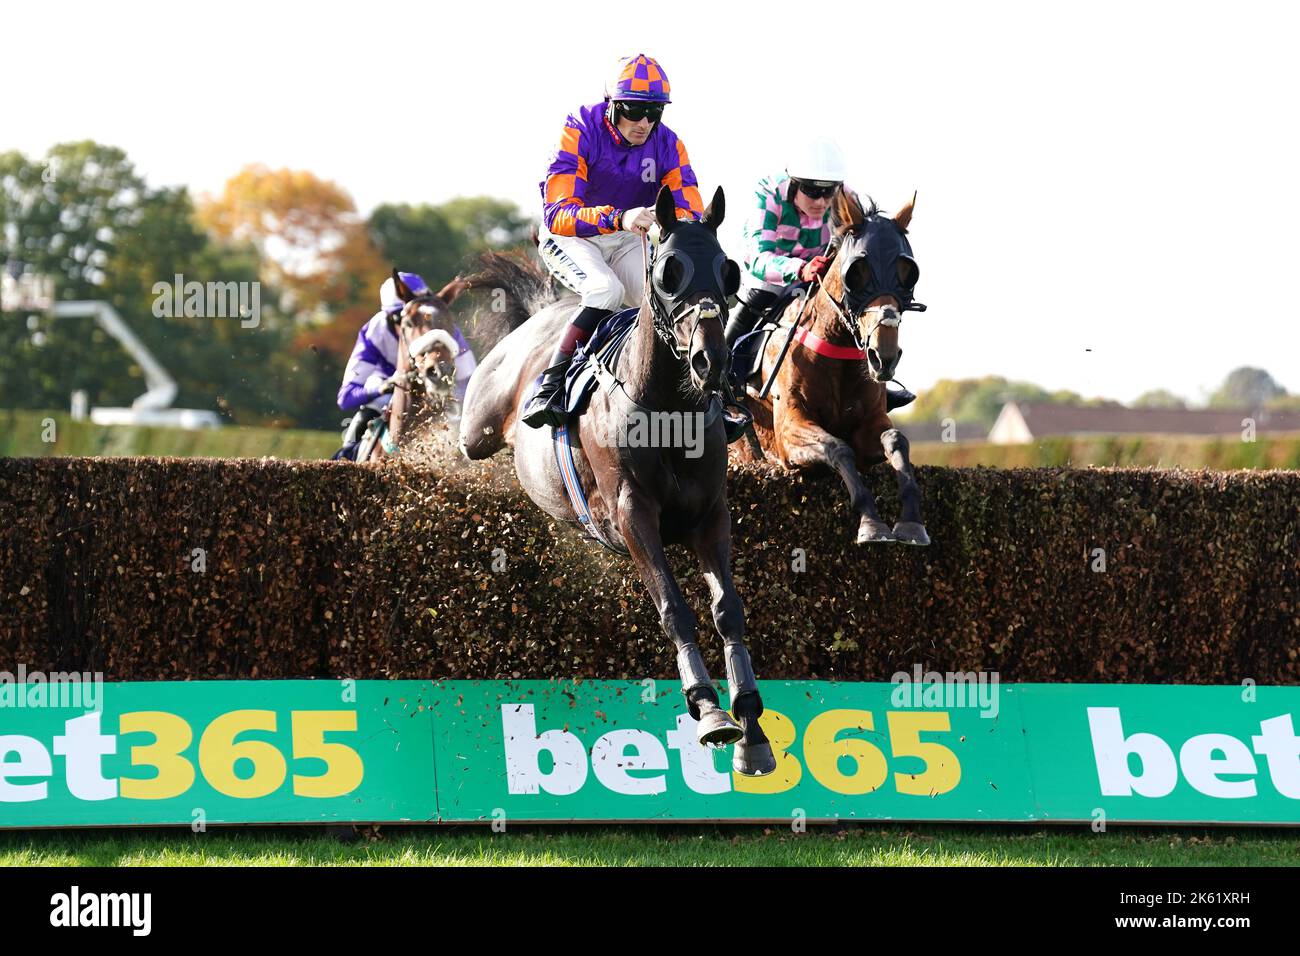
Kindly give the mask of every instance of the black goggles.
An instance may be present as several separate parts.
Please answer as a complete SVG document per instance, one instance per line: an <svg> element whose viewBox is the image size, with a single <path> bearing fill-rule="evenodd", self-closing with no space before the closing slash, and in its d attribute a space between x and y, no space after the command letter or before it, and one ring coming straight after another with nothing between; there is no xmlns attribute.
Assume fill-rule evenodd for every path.
<svg viewBox="0 0 1300 956"><path fill-rule="evenodd" d="M664 105L657 103L633 103L622 101L616 101L615 108L618 116L634 122L647 118L654 122L658 122L663 115Z"/></svg>
<svg viewBox="0 0 1300 956"><path fill-rule="evenodd" d="M841 184L839 182L819 181L796 180L797 189L810 198L815 200L827 198L834 194Z"/></svg>

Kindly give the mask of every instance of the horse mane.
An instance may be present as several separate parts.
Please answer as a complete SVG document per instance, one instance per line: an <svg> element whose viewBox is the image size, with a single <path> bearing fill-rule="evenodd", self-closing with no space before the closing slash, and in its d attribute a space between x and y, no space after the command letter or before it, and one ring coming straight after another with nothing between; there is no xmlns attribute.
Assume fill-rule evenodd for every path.
<svg viewBox="0 0 1300 956"><path fill-rule="evenodd" d="M549 273L538 260L524 252L503 252L489 251L480 254L476 261L479 270L464 278L465 288L479 290L502 290L506 299L504 319L512 331L534 314L558 299L559 295Z"/></svg>

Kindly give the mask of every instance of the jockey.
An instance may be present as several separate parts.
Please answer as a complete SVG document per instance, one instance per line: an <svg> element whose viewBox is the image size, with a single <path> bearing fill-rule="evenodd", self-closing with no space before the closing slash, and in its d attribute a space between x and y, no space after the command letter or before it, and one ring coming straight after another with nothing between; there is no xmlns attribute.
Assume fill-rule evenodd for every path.
<svg viewBox="0 0 1300 956"><path fill-rule="evenodd" d="M794 283L809 283L826 274L831 260L826 250L832 234L830 219L834 197L844 186L845 163L841 150L833 140L820 138L807 142L783 173L761 179L756 192L757 203L744 232L746 247L738 300L730 315L723 335L730 351L738 339L750 332L784 288ZM904 390L888 393L887 402L890 409L910 403L916 396Z"/></svg>
<svg viewBox="0 0 1300 956"><path fill-rule="evenodd" d="M389 402L397 382L395 377L399 342L397 319L405 304L398 294L391 275L380 286L380 309L359 331L337 398L338 407L345 411L357 410L344 435L344 447L336 457L352 458L368 423L380 415ZM474 354L459 327L453 326L452 333L460 351L455 361L456 375L453 397L458 403L463 399L469 379L476 365ZM415 273L399 272L402 282L417 296L433 296L432 292L421 276Z"/></svg>
<svg viewBox="0 0 1300 956"><path fill-rule="evenodd" d="M528 426L563 425L565 417L561 409L564 374L577 347L589 339L601 320L623 307L639 305L644 289L645 264L641 252L644 237L655 221L653 206L661 185L671 189L680 219L700 219L704 208L683 142L660 121L671 90L668 79L656 60L642 54L620 60L605 88L604 101L581 108L567 118L561 139L542 183L543 215L538 239L540 255L554 277L581 297L581 308L565 330L521 417Z"/></svg>

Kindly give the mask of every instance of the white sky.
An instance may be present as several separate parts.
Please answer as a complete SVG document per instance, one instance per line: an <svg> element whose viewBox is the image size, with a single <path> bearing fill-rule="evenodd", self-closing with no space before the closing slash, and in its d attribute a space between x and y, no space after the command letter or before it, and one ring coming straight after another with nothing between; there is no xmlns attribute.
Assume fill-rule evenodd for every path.
<svg viewBox="0 0 1300 956"><path fill-rule="evenodd" d="M1159 386L1199 401L1235 365L1261 365L1291 391L1300 391L1300 159L1296 129L1298 7L1277 3L981 3L858 2L842 4L443 3L45 3L7 6L0 46L5 84L0 145L38 156L56 141L89 138L123 147L150 182L214 191L246 162L309 169L349 189L363 212L382 202L438 202L459 194L496 194L540 212L537 184L568 110L599 99L605 74L617 56L642 51L659 59L671 78L674 102L665 117L688 146L706 201L720 183L731 199L723 239L732 255L755 180L785 164L786 145L817 131L837 136L849 157L852 183L891 209L919 189L911 237L923 273L917 296L931 311L905 320L900 380L917 390L940 378L994 374L1126 400Z"/></svg>

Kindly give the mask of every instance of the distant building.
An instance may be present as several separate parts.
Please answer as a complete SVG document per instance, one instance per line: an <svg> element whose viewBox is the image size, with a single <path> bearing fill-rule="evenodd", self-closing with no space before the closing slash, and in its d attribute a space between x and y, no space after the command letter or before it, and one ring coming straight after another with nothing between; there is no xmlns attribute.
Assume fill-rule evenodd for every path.
<svg viewBox="0 0 1300 956"><path fill-rule="evenodd" d="M1024 444L1049 436L1096 436L1141 433L1213 436L1241 436L1247 420L1252 420L1256 433L1300 431L1300 412L1290 411L1199 409L1131 408L1120 406L1084 406L1048 403L1007 402L988 434L988 441L995 444Z"/></svg>

